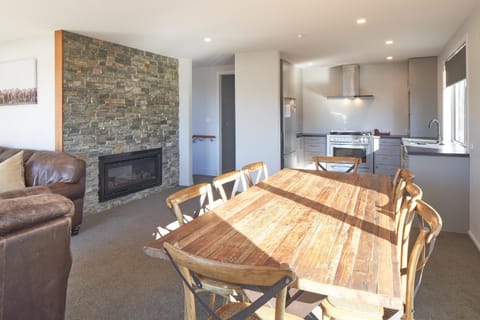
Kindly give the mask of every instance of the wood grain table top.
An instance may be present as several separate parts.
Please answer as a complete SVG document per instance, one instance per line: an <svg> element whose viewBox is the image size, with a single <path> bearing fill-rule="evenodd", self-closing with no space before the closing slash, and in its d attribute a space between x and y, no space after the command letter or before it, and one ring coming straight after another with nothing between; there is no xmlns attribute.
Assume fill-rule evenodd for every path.
<svg viewBox="0 0 480 320"><path fill-rule="evenodd" d="M286 262L296 272L297 280L294 286L302 290L321 294L355 299L369 303L376 303L388 308L401 309L400 277L394 223L390 208L391 184L388 176L367 174L349 174L304 170L284 169L269 178L226 202L220 206L161 238L148 244L143 250L151 257L166 259L162 242L177 243L184 250L196 255L215 260L239 264L276 266Z"/></svg>

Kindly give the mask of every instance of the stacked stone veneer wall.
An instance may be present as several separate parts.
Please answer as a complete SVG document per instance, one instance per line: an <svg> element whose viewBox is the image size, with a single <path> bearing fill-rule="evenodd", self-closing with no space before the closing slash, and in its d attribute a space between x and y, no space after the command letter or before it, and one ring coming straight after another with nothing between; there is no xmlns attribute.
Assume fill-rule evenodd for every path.
<svg viewBox="0 0 480 320"><path fill-rule="evenodd" d="M84 214L93 214L128 202L178 184L178 60L64 31L64 108L64 151L82 156L87 163L86 193L84 207ZM98 156L143 150L162 147L163 159L162 168L163 180L162 185L102 203L98 202Z"/></svg>

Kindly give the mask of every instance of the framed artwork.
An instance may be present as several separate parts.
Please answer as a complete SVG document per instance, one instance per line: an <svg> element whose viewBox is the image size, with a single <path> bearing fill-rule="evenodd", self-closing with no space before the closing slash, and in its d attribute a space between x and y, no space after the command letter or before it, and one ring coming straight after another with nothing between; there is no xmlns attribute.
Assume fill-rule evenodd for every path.
<svg viewBox="0 0 480 320"><path fill-rule="evenodd" d="M14 105L37 104L37 87L36 64L36 59L24 59L14 61L0 62L0 106L5 105Z"/></svg>

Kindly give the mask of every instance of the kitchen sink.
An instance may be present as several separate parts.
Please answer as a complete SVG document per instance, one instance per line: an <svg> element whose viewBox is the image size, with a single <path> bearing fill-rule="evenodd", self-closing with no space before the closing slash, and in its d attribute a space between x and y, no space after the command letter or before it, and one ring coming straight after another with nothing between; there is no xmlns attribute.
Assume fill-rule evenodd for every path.
<svg viewBox="0 0 480 320"><path fill-rule="evenodd" d="M403 138L403 141L407 143L413 144L424 145L438 144L437 140L433 139L429 139L411 138Z"/></svg>
<svg viewBox="0 0 480 320"><path fill-rule="evenodd" d="M409 138L403 138L404 145L405 144L409 146L416 146L430 148L439 148L443 147L443 144L438 144L437 140L431 139L429 139Z"/></svg>

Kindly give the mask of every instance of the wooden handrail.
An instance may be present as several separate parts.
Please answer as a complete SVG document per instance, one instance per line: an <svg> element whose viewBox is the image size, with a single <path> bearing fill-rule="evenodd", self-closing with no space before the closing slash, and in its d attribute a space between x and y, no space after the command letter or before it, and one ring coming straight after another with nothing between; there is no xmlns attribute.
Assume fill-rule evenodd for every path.
<svg viewBox="0 0 480 320"><path fill-rule="evenodd" d="M199 140L202 141L207 139L211 141L215 140L216 138L216 136L212 135L192 135L192 139L194 143L195 142Z"/></svg>

